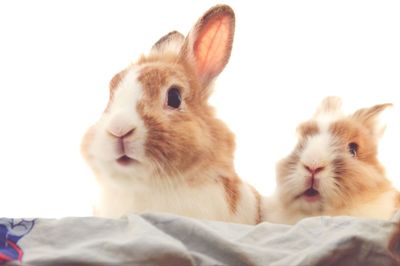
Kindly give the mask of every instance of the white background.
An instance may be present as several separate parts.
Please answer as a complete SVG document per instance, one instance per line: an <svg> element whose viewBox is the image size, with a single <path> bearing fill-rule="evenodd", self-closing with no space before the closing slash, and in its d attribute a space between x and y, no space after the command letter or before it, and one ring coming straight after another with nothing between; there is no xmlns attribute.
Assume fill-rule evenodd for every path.
<svg viewBox="0 0 400 266"><path fill-rule="evenodd" d="M157 39L173 29L186 33L203 13L218 1L37 1L0 1L0 216L18 217L23 216L57 217L90 215L91 201L95 192L92 174L80 156L80 140L88 126L96 121L105 107L108 97L108 83L113 75L137 59L141 53L146 53ZM400 86L400 1L249 1L225 1L234 8L237 18L235 41L231 60L217 81L212 103L237 136L236 166L240 175L264 194L271 194L275 186L274 169L276 161L290 152L295 142L295 127L303 120L309 118L322 98L328 95L341 95L348 110L385 102L400 104L398 93ZM381 157L387 167L389 175L396 183L400 183L399 132L400 116L395 107L389 116L387 133L382 143Z"/></svg>

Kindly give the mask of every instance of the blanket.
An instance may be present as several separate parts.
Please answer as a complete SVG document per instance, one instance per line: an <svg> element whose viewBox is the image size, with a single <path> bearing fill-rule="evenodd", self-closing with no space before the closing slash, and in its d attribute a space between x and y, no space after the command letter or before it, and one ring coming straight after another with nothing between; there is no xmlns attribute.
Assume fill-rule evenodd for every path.
<svg viewBox="0 0 400 266"><path fill-rule="evenodd" d="M90 217L53 219L14 219L4 218L0 219L0 265L74 266L165 265L278 265L287 266L298 265L400 265L395 259L400 253L400 238L392 238L398 227L399 214L390 221L367 219L360 219L352 217L315 217L304 219L294 225L275 224L264 222L254 226L193 219L164 213L150 213L138 215L131 215L118 219L110 219ZM387 249L391 240L392 250Z"/></svg>

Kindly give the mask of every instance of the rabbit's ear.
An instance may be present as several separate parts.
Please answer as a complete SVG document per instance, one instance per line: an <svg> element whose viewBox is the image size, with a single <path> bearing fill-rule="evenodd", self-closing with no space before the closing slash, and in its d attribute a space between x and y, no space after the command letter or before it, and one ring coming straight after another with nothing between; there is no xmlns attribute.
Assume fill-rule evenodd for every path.
<svg viewBox="0 0 400 266"><path fill-rule="evenodd" d="M328 116L333 115L341 113L341 109L342 103L340 98L335 96L330 96L323 99L320 105L317 109L314 115L314 117L325 116L330 115Z"/></svg>
<svg viewBox="0 0 400 266"><path fill-rule="evenodd" d="M205 13L194 26L186 38L184 45L182 49L181 56L188 61L193 64L197 75L203 87L207 87L210 83L224 68L230 57L234 35L235 23L235 16L233 11L229 6L223 5L219 5L212 8Z"/></svg>
<svg viewBox="0 0 400 266"><path fill-rule="evenodd" d="M392 104L390 103L384 103L386 104L381 104L373 106L369 108L365 108L357 110L351 117L356 120L360 122L362 124L370 131L372 135L376 137L380 137L383 133L386 127L379 119L380 114L387 108L392 106Z"/></svg>
<svg viewBox="0 0 400 266"><path fill-rule="evenodd" d="M170 52L179 53L181 49L184 42L185 37L180 33L176 31L172 31L158 40L153 46L151 50L151 53L162 53L170 51Z"/></svg>

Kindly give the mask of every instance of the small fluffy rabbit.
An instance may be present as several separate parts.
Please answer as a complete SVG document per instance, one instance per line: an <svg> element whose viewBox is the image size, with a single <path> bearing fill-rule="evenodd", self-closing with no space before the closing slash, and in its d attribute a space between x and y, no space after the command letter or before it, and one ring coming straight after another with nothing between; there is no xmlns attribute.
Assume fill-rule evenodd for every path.
<svg viewBox="0 0 400 266"><path fill-rule="evenodd" d="M233 164L234 146L234 136L222 121L216 118L213 108L207 102L212 90L212 84L229 60L234 35L235 19L234 12L229 6L220 5L212 8L204 14L186 37L177 32L172 32L161 38L153 47L149 55L141 57L138 61L116 75L110 82L110 97L108 105L102 116L96 124L88 130L82 143L82 148L84 156L96 175L100 188L101 197L95 207L95 215L114 218L130 213L145 212L168 212L198 218L253 224L260 221L260 207L261 197L252 187L242 182L235 172Z"/></svg>
<svg viewBox="0 0 400 266"><path fill-rule="evenodd" d="M359 110L351 115L346 116L341 113L341 100L336 97L329 97L324 100L312 119L298 126L299 141L292 153L277 164L277 190L273 196L264 200L263 209L264 221L293 224L301 219L309 216L330 215L347 215L359 217L380 218L385 219L390 217L394 212L400 200L399 194L385 176L384 168L377 159L377 143L380 136L383 132L383 127L378 124L378 115L392 104L383 104Z"/></svg>

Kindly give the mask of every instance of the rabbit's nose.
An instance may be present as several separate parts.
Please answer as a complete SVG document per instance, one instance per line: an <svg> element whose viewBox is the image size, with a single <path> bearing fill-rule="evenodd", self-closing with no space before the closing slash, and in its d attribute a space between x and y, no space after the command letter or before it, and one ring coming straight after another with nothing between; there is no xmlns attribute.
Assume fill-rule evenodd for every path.
<svg viewBox="0 0 400 266"><path fill-rule="evenodd" d="M109 127L108 132L115 137L120 138L124 138L129 136L133 134L135 130L135 128L131 128L113 127L115 128L110 128Z"/></svg>
<svg viewBox="0 0 400 266"><path fill-rule="evenodd" d="M110 131L109 129L109 133L114 136L118 138L125 138L133 134L135 130L135 128L132 129L124 131L122 130L114 131Z"/></svg>
<svg viewBox="0 0 400 266"><path fill-rule="evenodd" d="M322 169L323 171L325 167L323 166L310 166L304 165L304 168L313 176L318 173L322 171Z"/></svg>
<svg viewBox="0 0 400 266"><path fill-rule="evenodd" d="M131 118L129 114L124 112L119 112L114 115L110 120L108 124L106 129L108 133L115 137L120 138L124 138L129 136L133 134L136 128L135 124L136 124L134 120L132 119Z"/></svg>

